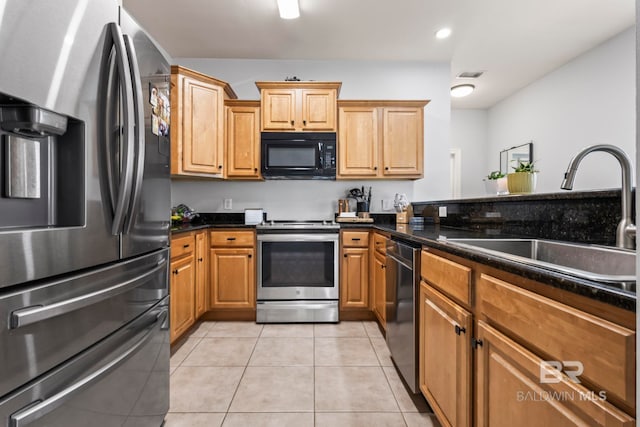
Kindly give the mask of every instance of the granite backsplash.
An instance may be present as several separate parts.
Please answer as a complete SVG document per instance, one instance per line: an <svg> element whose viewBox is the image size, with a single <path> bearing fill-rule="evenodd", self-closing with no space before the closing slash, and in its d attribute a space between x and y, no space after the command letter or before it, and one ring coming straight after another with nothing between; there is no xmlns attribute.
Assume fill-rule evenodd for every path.
<svg viewBox="0 0 640 427"><path fill-rule="evenodd" d="M615 246L615 231L621 215L621 190L606 190L599 191L550 193L546 194L514 195L467 199L420 202L413 202L414 216L423 216L426 223L438 222L443 226L480 230L492 235L532 237ZM439 207L447 207L447 217L438 217ZM633 218L635 218L635 190L632 201L633 211Z"/></svg>

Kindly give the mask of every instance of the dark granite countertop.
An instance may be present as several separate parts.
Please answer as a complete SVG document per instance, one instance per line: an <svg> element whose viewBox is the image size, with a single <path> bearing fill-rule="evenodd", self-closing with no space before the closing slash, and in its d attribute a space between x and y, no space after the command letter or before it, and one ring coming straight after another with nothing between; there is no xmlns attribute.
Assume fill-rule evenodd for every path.
<svg viewBox="0 0 640 427"><path fill-rule="evenodd" d="M449 238L489 238L522 237L502 234L495 235L483 230L442 226L435 224L426 224L422 227L413 227L407 224L392 224L388 221L384 221L372 223L340 223L341 228L376 229L390 234L391 236L434 248L511 273L560 289L600 301L635 313L636 305L636 293L620 290L602 283L588 280L516 261L463 247L445 240ZM209 228L255 228L255 225L246 225L234 219L221 222L185 224L172 228L170 233L175 234Z"/></svg>
<svg viewBox="0 0 640 427"><path fill-rule="evenodd" d="M422 228L413 228L407 225L373 225L375 229L388 233L392 236L435 248L474 261L484 264L567 291L613 305L626 310L635 312L636 306L636 293L624 291L599 282L587 280L570 275L542 268L462 247L446 241L447 238L489 238L494 237L503 238L508 237L503 234L495 236L476 230L461 229L431 225L426 225Z"/></svg>

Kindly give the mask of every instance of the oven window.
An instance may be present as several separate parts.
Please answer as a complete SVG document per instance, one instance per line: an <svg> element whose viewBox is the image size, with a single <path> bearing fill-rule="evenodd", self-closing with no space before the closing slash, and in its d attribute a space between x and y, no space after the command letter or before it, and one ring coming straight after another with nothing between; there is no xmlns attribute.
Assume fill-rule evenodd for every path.
<svg viewBox="0 0 640 427"><path fill-rule="evenodd" d="M262 242L262 288L287 287L334 287L335 282L334 273L334 242Z"/></svg>
<svg viewBox="0 0 640 427"><path fill-rule="evenodd" d="M289 167L312 168L316 168L316 151L315 147L291 147L269 146L268 149L268 167L271 168Z"/></svg>

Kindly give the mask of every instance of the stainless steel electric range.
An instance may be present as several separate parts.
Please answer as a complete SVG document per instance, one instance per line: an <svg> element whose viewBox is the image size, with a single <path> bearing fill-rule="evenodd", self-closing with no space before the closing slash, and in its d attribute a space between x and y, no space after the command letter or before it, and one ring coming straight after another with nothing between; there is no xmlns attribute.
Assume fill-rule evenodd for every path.
<svg viewBox="0 0 640 427"><path fill-rule="evenodd" d="M257 323L335 322L339 322L339 288L338 257L339 225L329 219L324 221L274 221L264 222L257 226L258 258L257 299Z"/></svg>

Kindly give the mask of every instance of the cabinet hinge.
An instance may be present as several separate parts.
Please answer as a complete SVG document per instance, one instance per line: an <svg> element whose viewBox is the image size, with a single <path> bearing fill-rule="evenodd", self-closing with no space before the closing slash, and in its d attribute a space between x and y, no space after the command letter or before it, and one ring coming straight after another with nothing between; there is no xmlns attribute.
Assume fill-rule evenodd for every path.
<svg viewBox="0 0 640 427"><path fill-rule="evenodd" d="M483 346L483 341L480 339L472 338L471 340L471 344L474 349L476 349Z"/></svg>
<svg viewBox="0 0 640 427"><path fill-rule="evenodd" d="M466 333L466 328L462 327L458 326L460 325L455 325L455 332L457 335L461 335L462 333Z"/></svg>

